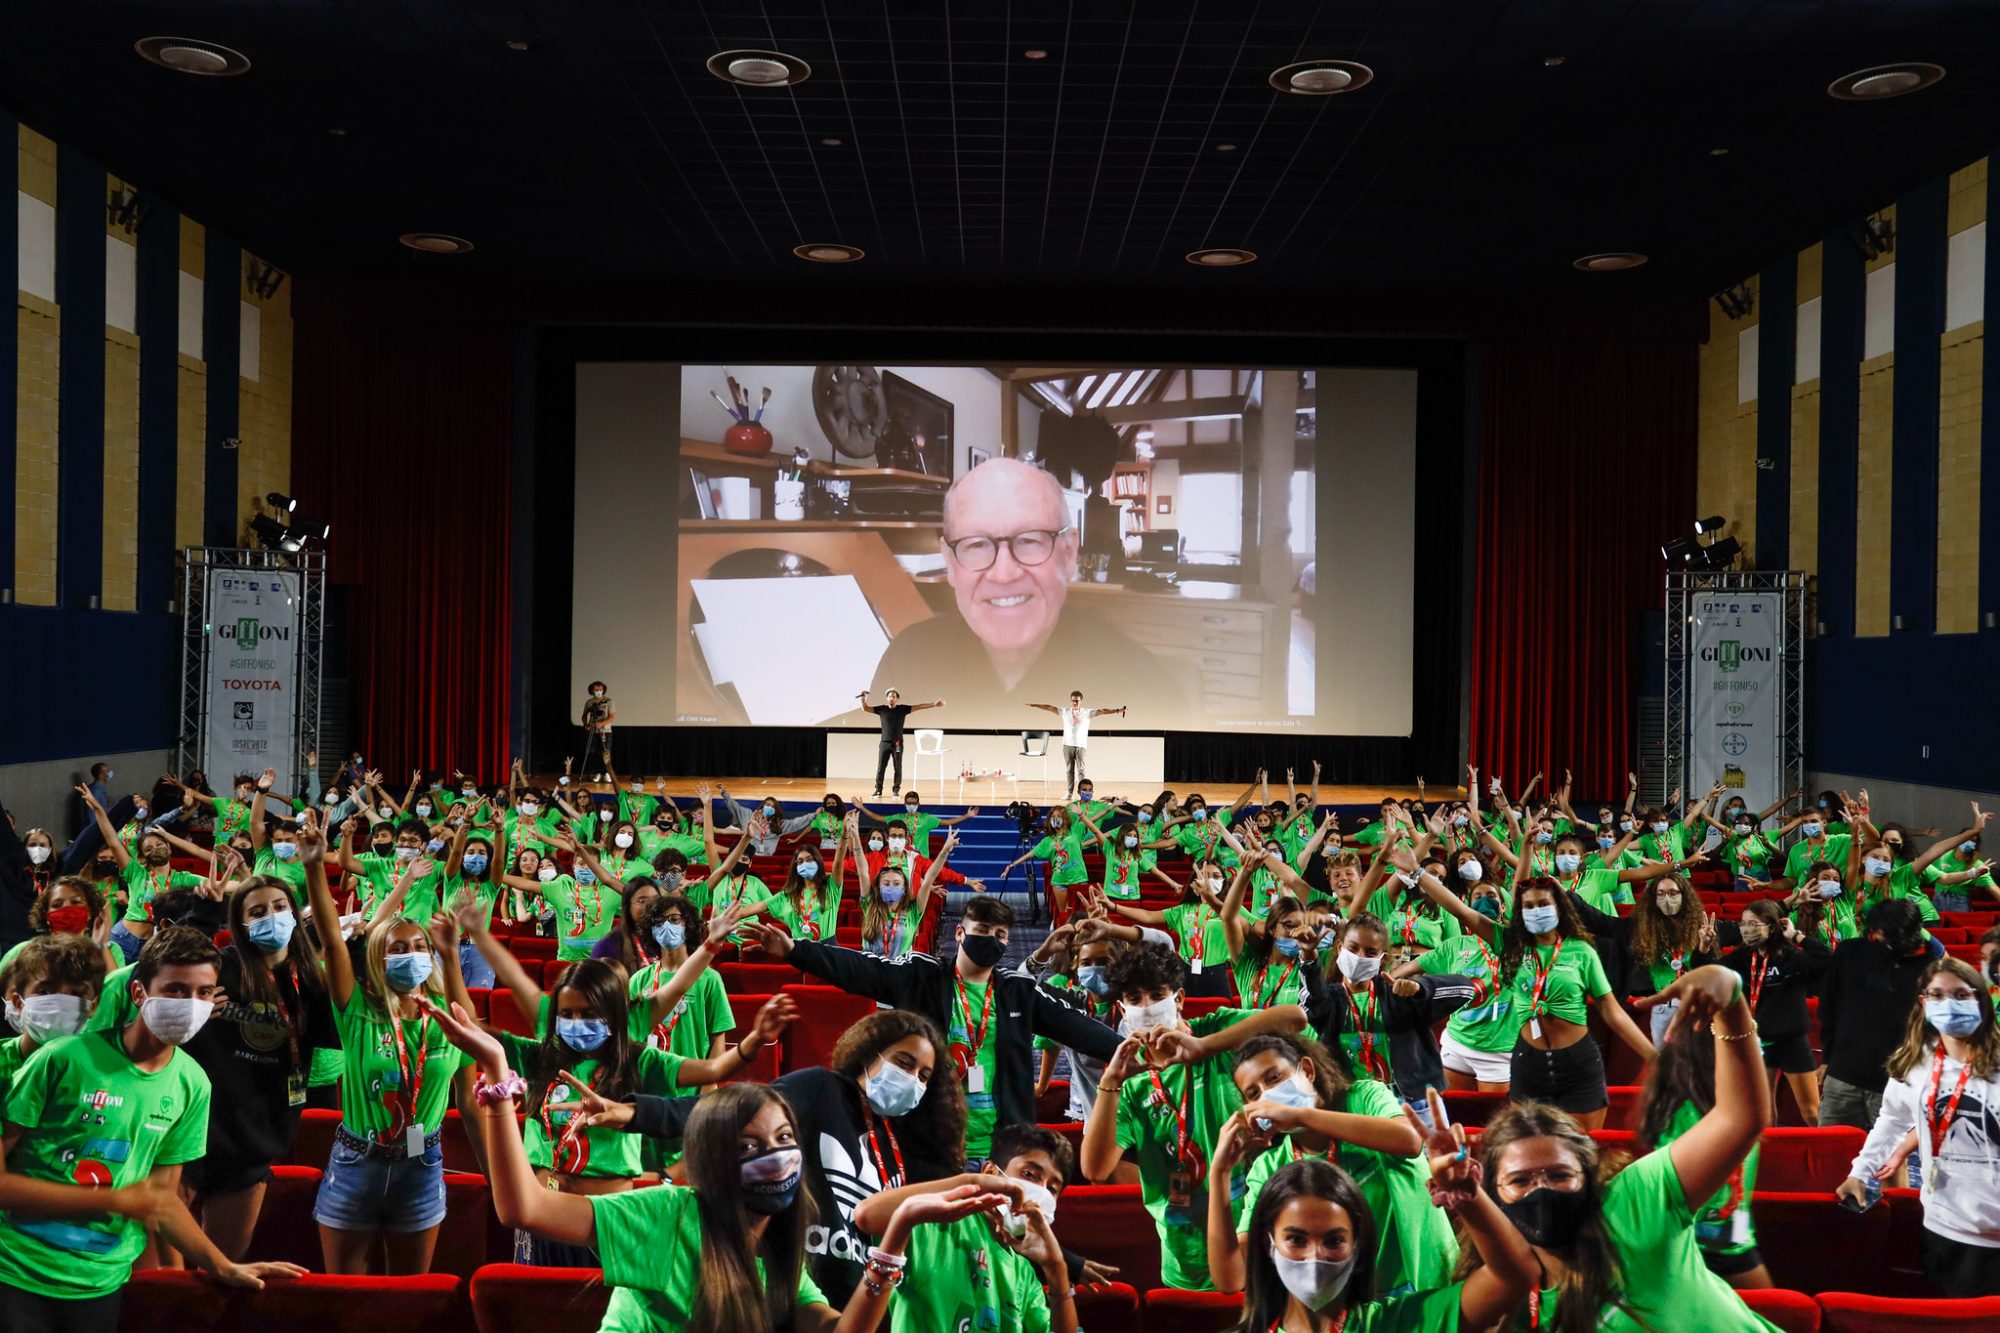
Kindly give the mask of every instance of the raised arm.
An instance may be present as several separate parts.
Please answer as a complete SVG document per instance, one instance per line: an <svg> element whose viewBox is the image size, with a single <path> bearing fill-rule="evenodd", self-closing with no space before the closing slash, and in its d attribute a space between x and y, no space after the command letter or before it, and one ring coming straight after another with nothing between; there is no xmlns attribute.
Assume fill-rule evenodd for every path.
<svg viewBox="0 0 2000 1333"><path fill-rule="evenodd" d="M1670 1042L1691 1028L1682 1038L1715 1042L1715 1096L1713 1108L1668 1148L1689 1207L1696 1208L1724 1185L1773 1121L1771 1092L1756 1032L1756 1024L1738 974L1727 968L1712 963L1685 974L1665 991L1640 1003L1649 1006L1678 998L1680 1005L1664 1039ZM1701 1033L1704 1019L1712 1037Z"/></svg>
<svg viewBox="0 0 2000 1333"><path fill-rule="evenodd" d="M1977 802L1971 805L1973 820L1969 828L1945 837L1928 848L1911 863L1914 871L1919 874L1945 853L1963 841L1981 834L1992 814L1981 812Z"/></svg>
<svg viewBox="0 0 2000 1333"><path fill-rule="evenodd" d="M122 872L131 862L131 854L118 838L106 811L89 790L88 786L79 784L75 789L87 808L96 824L105 845L111 852Z"/></svg>
<svg viewBox="0 0 2000 1333"><path fill-rule="evenodd" d="M1239 957L1245 949L1246 932L1242 919L1242 907L1252 868L1249 859L1240 859L1222 904L1220 916L1231 958Z"/></svg>
<svg viewBox="0 0 2000 1333"><path fill-rule="evenodd" d="M344 1008L351 1000L355 985L352 961L340 930L340 915L327 881L324 863L326 840L323 823L315 812L308 812L297 833L300 857L305 873L308 900L319 935L329 994L337 1006Z"/></svg>
<svg viewBox="0 0 2000 1333"><path fill-rule="evenodd" d="M1429 899L1457 920L1465 931L1496 947L1500 944L1504 932L1501 923L1476 911L1427 872L1419 869L1416 884Z"/></svg>

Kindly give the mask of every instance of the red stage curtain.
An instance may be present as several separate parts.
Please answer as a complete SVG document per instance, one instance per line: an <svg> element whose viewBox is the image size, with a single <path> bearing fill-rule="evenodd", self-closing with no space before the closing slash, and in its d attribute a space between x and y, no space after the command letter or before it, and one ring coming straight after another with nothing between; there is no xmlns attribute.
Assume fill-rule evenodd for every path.
<svg viewBox="0 0 2000 1333"><path fill-rule="evenodd" d="M1538 769L1559 785L1563 767L1573 768L1578 798L1623 796L1627 772L1636 770L1639 613L1663 606L1662 540L1692 531L1696 450L1697 347L1691 342L1549 340L1488 342L1482 346L1476 590L1470 712L1470 758L1484 780L1497 772L1516 793Z"/></svg>
<svg viewBox="0 0 2000 1333"><path fill-rule="evenodd" d="M369 300L317 300L310 282L301 284L295 348L293 486L303 511L331 520L329 581L346 591L346 665L351 695L350 739L400 792L412 767L461 768L487 782L499 779L508 767L509 702L512 673L510 579L514 325L462 309L442 294L419 313L400 308L392 319Z"/></svg>

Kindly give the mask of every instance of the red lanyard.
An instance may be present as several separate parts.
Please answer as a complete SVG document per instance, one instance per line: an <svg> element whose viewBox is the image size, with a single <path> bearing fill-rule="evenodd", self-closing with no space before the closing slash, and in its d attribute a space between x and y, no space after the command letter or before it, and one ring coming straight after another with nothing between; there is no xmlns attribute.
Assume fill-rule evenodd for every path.
<svg viewBox="0 0 2000 1333"><path fill-rule="evenodd" d="M283 988L276 985L275 975L273 989L280 1014L285 1026L289 1049L290 1066L295 1070L301 1067L299 1035L301 1026L295 1022L290 1009L286 1002ZM295 995L301 995L297 958L294 954L288 960Z"/></svg>
<svg viewBox="0 0 2000 1333"><path fill-rule="evenodd" d="M965 1067L961 1069L961 1076L966 1077L985 1044L992 1012L995 984L990 977L986 987L982 1016L976 1029L972 1023L966 996L966 987L962 980L955 982L956 995L962 1023L967 1036L968 1054Z"/></svg>
<svg viewBox="0 0 2000 1333"><path fill-rule="evenodd" d="M553 1111L547 1092L558 1086L565 1086L558 1077L544 1093L540 1114L540 1119L551 1154L551 1169L562 1174L578 1174L588 1160L588 1153L582 1138L580 1120L576 1109L570 1110L561 1136L556 1133L553 1123ZM599 1071L595 1067L585 1081L594 1089Z"/></svg>
<svg viewBox="0 0 2000 1333"><path fill-rule="evenodd" d="M1732 1170L1727 1182L1727 1197L1723 1206L1716 1211L1716 1215L1719 1220L1727 1220L1733 1217L1743 1201L1745 1192L1743 1186L1743 1163L1739 1162Z"/></svg>
<svg viewBox="0 0 2000 1333"><path fill-rule="evenodd" d="M821 930L817 915L820 904L819 894L812 890L802 890L796 910L802 931L815 941L820 940Z"/></svg>
<svg viewBox="0 0 2000 1333"><path fill-rule="evenodd" d="M1769 954L1754 954L1751 961L1750 993L1749 997L1753 1013L1757 1011L1762 991L1770 964Z"/></svg>
<svg viewBox="0 0 2000 1333"><path fill-rule="evenodd" d="M876 1165L881 1189L899 1188L903 1183L905 1172L903 1157L892 1126L886 1119L878 1120L864 1103L864 1116L867 1126L867 1133L864 1140ZM895 1168L892 1176L878 1145L877 1133L886 1136Z"/></svg>
<svg viewBox="0 0 2000 1333"><path fill-rule="evenodd" d="M1929 1090L1925 1105L1925 1117L1932 1138L1933 1160L1940 1155L1971 1071L1970 1063L1962 1065L1954 1090L1940 1120L1936 1107L1945 1060L1944 1048L1941 1041L1937 1049L1929 1084Z"/></svg>
<svg viewBox="0 0 2000 1333"><path fill-rule="evenodd" d="M1557 944L1546 964L1536 963L1530 1007L1530 1017L1541 1011L1542 1000L1550 975L1559 961L1568 941L1565 939ZM1536 954L1539 960L1539 949Z"/></svg>
<svg viewBox="0 0 2000 1333"><path fill-rule="evenodd" d="M1498 966L1498 959L1482 939L1475 935L1470 937L1479 949L1483 966L1483 974L1478 983L1478 992L1473 1003L1483 1004L1497 991L1499 983Z"/></svg>
<svg viewBox="0 0 2000 1333"><path fill-rule="evenodd" d="M1375 1030L1370 1026L1379 1010L1379 1004L1372 987L1366 992L1368 999L1366 1004L1358 1002L1352 989L1343 985L1341 989L1346 999L1360 1047L1363 1067L1370 1075L1387 1084L1390 1080L1390 1072L1387 1063L1382 1059L1377 1050Z"/></svg>
<svg viewBox="0 0 2000 1333"><path fill-rule="evenodd" d="M400 1016L392 1010L390 1017L395 1050L401 1081L407 1097L405 1126L417 1123L417 1109L420 1099L427 1057L427 1047L431 1020L428 1014L423 1015L418 1024L415 1056L413 1060L408 1049Z"/></svg>
<svg viewBox="0 0 2000 1333"><path fill-rule="evenodd" d="M1685 967L1686 951L1680 948L1676 948L1669 951L1669 964L1676 979L1684 973Z"/></svg>
<svg viewBox="0 0 2000 1333"><path fill-rule="evenodd" d="M1415 930L1416 918L1413 910L1407 908L1402 914L1400 934L1405 945L1415 947L1418 943Z"/></svg>
<svg viewBox="0 0 2000 1333"><path fill-rule="evenodd" d="M1176 1125L1175 1158L1197 1182L1205 1175L1206 1163L1200 1155L1194 1152L1189 1114L1192 1088L1192 1071L1184 1071L1184 1081L1180 1104L1176 1105L1166 1090L1158 1070L1149 1069L1148 1073L1161 1104L1174 1114Z"/></svg>
<svg viewBox="0 0 2000 1333"><path fill-rule="evenodd" d="M1289 962L1276 987L1267 992L1264 984L1276 960L1268 960L1260 971L1252 988L1251 1000L1255 1008L1267 1008L1275 1004L1277 995L1281 994L1297 971L1299 965L1297 959Z"/></svg>

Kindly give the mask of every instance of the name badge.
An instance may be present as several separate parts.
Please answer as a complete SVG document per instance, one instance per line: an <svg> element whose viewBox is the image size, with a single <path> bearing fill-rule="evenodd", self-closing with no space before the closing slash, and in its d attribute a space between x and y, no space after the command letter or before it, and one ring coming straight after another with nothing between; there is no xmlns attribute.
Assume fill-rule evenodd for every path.
<svg viewBox="0 0 2000 1333"><path fill-rule="evenodd" d="M426 1137L425 1126L420 1122L412 1122L406 1132L406 1151L411 1158L419 1158L425 1153Z"/></svg>
<svg viewBox="0 0 2000 1333"><path fill-rule="evenodd" d="M1190 970L1193 975L1202 975L1205 960L1198 956L1192 960Z"/></svg>
<svg viewBox="0 0 2000 1333"><path fill-rule="evenodd" d="M294 1107L305 1105L307 1098L307 1085L303 1072L295 1070L288 1075L287 1084L288 1105Z"/></svg>
<svg viewBox="0 0 2000 1333"><path fill-rule="evenodd" d="M983 1067L977 1064L973 1064L968 1069L966 1088L969 1093L978 1094L985 1092L985 1084Z"/></svg>

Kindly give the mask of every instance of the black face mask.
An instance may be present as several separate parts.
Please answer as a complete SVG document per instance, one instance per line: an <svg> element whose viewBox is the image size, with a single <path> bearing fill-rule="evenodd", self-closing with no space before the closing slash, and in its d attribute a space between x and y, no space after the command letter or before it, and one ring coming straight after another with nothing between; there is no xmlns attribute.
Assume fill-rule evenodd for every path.
<svg viewBox="0 0 2000 1333"><path fill-rule="evenodd" d="M974 965L983 968L992 968L1000 962L1005 952L1006 944L996 936L984 934L966 934L960 944L960 949Z"/></svg>
<svg viewBox="0 0 2000 1333"><path fill-rule="evenodd" d="M1595 1207L1595 1202L1587 1190L1561 1191L1542 1186L1512 1203L1500 1202L1500 1209L1531 1244L1560 1251L1570 1245Z"/></svg>

